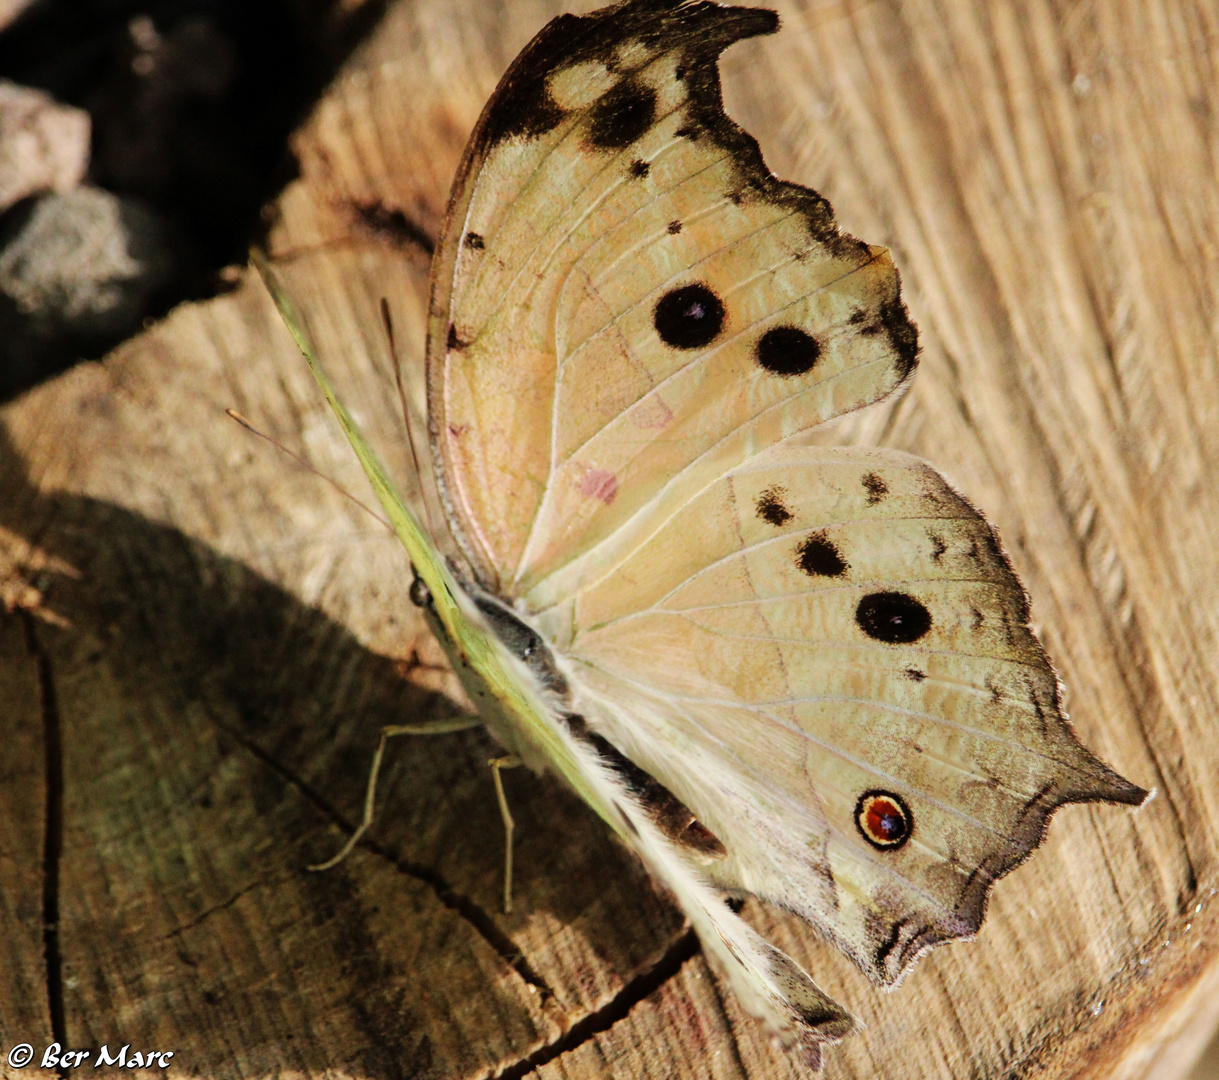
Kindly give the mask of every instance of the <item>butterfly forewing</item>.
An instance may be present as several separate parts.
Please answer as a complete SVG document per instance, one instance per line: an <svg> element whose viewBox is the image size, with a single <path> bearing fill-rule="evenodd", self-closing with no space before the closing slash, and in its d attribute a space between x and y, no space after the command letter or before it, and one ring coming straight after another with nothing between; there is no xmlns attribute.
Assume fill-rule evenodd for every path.
<svg viewBox="0 0 1219 1080"><path fill-rule="evenodd" d="M724 115L715 58L730 41L775 29L770 11L651 1L618 6L585 19L557 19L518 60L484 113L459 177L435 278L429 349L429 388L435 451L451 513L481 581L504 594L575 592L605 558L597 546L645 535L663 521L667 506L689 497L758 448L889 394L914 367L915 342L888 253L840 233L824 200L813 191L771 177L753 140Z"/></svg>

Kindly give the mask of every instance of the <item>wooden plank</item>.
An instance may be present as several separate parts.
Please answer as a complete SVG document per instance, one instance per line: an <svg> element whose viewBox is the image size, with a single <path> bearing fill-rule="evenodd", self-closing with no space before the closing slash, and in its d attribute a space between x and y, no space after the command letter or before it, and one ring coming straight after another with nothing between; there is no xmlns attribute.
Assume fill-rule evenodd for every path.
<svg viewBox="0 0 1219 1080"><path fill-rule="evenodd" d="M406 597L407 571L393 543L357 508L247 435L222 414L231 405L358 495L365 486L258 283L239 276L231 294L181 308L107 359L79 369L0 410L0 577L14 612L0 618L0 694L10 746L0 793L0 902L8 951L0 980L4 1044L51 1041L42 920L45 815L44 688L52 687L62 744L63 843L58 894L64 1031L71 1046L155 1046L202 1075L517 1075L796 1076L683 944L681 919L581 807L548 779L505 776L519 828L517 914L497 913L502 838L484 763L493 746L476 732L392 745L373 841L327 875L303 869L333 851L358 812L378 725L460 709L457 690ZM925 347L920 375L902 402L835 425L825 442L895 445L930 458L995 520L1033 597L1034 614L1063 676L1080 736L1131 779L1159 790L1147 808L1070 807L1057 816L1045 848L997 889L980 939L928 955L897 992L881 993L795 920L751 902L745 912L864 1020L863 1032L825 1054L826 1076L1090 1077L1183 1075L1202 1042L1217 964L1216 596L1212 538L1217 507L1219 202L1214 155L1216 10L1181 0L948 0L792 3L779 36L734 47L724 62L728 109L758 136L774 170L822 190L850 232L892 246ZM428 246L465 136L503 67L559 4L420 0L394 5L294 140L302 177L281 196L270 240L348 401L409 487L410 468L375 305L388 296L409 374L420 373Z"/></svg>

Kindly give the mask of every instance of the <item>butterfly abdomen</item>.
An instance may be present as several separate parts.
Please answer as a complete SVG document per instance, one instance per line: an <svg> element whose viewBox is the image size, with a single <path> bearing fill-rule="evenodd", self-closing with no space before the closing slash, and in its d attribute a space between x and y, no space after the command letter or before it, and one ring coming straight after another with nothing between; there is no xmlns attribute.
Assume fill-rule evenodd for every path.
<svg viewBox="0 0 1219 1080"><path fill-rule="evenodd" d="M570 713L564 718L572 735L594 749L604 765L623 782L664 836L689 852L704 859L726 859L727 851L723 844L678 797L645 770L633 762L604 737L590 730L584 718Z"/></svg>

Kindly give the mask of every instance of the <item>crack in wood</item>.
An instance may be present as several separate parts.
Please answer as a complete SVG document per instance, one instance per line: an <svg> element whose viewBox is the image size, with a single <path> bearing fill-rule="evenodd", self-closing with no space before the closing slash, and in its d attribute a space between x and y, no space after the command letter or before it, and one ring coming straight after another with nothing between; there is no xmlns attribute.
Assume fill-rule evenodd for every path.
<svg viewBox="0 0 1219 1080"><path fill-rule="evenodd" d="M61 723L50 658L39 641L33 613L23 609L19 614L24 630L28 653L34 659L38 675L44 744L44 774L46 789L43 858L43 884L42 897L43 943L46 988L53 1040L63 1046L68 1045L59 928L59 894L63 839L64 777ZM56 1071L61 1078L67 1078L67 1068L61 1064Z"/></svg>
<svg viewBox="0 0 1219 1080"><path fill-rule="evenodd" d="M423 864L401 858L366 835L357 846L367 849L406 875L428 886L439 901L466 921L518 976L528 985L534 987L544 1002L555 996L553 990L527 960L522 952L486 911L470 898L456 891L437 871ZM213 723L294 788L341 829L350 834L356 828L340 811L302 779L244 735L213 717L209 717Z"/></svg>
<svg viewBox="0 0 1219 1080"><path fill-rule="evenodd" d="M214 915L231 907L241 898L254 890L282 879L275 879L268 877L258 879L239 890L225 900L206 909L193 918L163 936L161 940L172 940L195 928Z"/></svg>
<svg viewBox="0 0 1219 1080"><path fill-rule="evenodd" d="M540 1047L528 1055L493 1074L497 1080L519 1080L557 1058L578 1048L627 1017L635 1006L648 998L679 973L685 963L699 953L700 945L694 929L687 929L669 947L656 962L625 985L607 1004L583 1017L556 1039Z"/></svg>

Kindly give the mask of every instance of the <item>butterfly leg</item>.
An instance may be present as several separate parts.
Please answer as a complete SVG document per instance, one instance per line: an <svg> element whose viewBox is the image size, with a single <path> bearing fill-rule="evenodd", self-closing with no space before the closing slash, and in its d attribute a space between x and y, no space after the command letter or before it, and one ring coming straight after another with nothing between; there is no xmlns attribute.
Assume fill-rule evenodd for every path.
<svg viewBox="0 0 1219 1080"><path fill-rule="evenodd" d="M512 768L523 764L520 758L511 755L490 759L488 763L492 769L493 781L505 831L505 863L503 908L505 914L510 914L512 909L513 838L515 823L509 809L500 774L503 769Z"/></svg>
<svg viewBox="0 0 1219 1080"><path fill-rule="evenodd" d="M373 822L377 780L388 738L401 735L429 735L444 734L463 730L481 725L482 721L475 716L462 716L413 724L384 726L381 730L380 737L374 756L366 789L363 819L339 852L331 858L322 863L308 866L309 871L323 871L331 868L346 858Z"/></svg>

